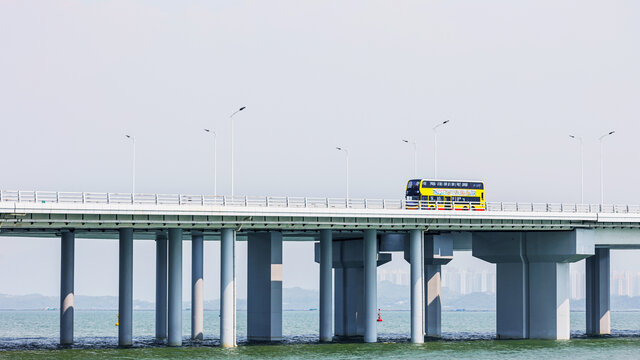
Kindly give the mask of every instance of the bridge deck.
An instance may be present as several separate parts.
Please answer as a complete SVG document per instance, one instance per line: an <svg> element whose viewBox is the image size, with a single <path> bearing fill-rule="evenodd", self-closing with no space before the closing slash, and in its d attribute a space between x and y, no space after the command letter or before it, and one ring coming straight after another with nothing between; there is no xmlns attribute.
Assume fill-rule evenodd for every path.
<svg viewBox="0 0 640 360"><path fill-rule="evenodd" d="M0 236L53 236L62 229L74 229L79 237L113 237L118 228L131 227L140 233L178 227L187 231L203 231L209 240L223 227L241 230L282 230L293 234L327 228L345 231L359 231L370 228L386 231L398 231L414 229L437 232L448 231L476 231L571 230L577 228L609 228L640 229L640 206L615 205L545 204L523 203L486 203L486 211L421 210L407 209L407 200L334 199L278 197L231 197L195 195L129 194L95 193L73 193L0 191Z"/></svg>

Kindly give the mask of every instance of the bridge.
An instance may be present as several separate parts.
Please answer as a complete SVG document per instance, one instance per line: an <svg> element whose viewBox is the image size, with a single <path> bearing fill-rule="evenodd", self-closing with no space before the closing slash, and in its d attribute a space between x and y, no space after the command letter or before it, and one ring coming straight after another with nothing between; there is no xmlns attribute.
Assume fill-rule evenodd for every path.
<svg viewBox="0 0 640 360"><path fill-rule="evenodd" d="M610 249L640 249L640 205L547 204L533 203L486 203L482 211L436 210L410 209L417 201L395 200L277 197L232 197L203 195L4 191L0 192L0 236L25 237L60 237L61 243L60 344L73 344L74 300L74 258L75 238L119 240L119 314L118 345L132 346L133 240L156 241L156 338L172 346L182 346L182 241L192 241L192 271L191 338L203 339L203 241L221 241L220 338L222 347L236 346L235 243L239 241L248 241L247 337L249 341L279 341L282 336L282 241L315 241L315 261L320 264L319 340L329 342L336 337L361 338L366 342L377 341L376 325L377 267L391 260L393 253L400 253L410 264L411 342L420 343L427 337L439 337L441 333L441 267L451 261L454 251L471 251L474 257L496 264L497 321L496 336L501 339L568 339L570 335L569 317L570 263L586 259L587 334L598 335L610 333L609 301Z"/></svg>

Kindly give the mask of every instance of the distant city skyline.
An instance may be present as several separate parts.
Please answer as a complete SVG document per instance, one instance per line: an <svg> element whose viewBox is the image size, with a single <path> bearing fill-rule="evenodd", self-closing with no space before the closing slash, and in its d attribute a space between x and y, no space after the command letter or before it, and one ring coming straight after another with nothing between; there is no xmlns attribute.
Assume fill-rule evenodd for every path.
<svg viewBox="0 0 640 360"><path fill-rule="evenodd" d="M482 270L477 272L457 269L453 267L445 266L442 272L442 290L447 290L457 295L465 295L473 293L478 293L495 294L496 290L496 284L495 271ZM409 272L404 269L380 269L377 276L379 281L388 281L397 285L409 285Z"/></svg>

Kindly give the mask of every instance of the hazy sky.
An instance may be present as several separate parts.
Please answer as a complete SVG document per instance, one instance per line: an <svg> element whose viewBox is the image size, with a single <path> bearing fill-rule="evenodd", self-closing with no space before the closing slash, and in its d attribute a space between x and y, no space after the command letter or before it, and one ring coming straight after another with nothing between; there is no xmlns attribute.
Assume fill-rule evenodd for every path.
<svg viewBox="0 0 640 360"><path fill-rule="evenodd" d="M485 180L488 201L574 202L579 200L579 146L567 134L584 135L586 201L599 202L599 136L608 131L618 130L605 144L605 185L607 202L640 204L640 171L634 160L640 156L636 141L640 130L640 22L640 3L636 1L250 1L108 1L0 1L0 107L2 167L0 189L129 192L131 185L131 147L124 134L135 134L138 146L137 191L151 193L210 193L212 189L212 145L202 128L215 128L218 133L218 192L229 193L229 114L242 105L248 108L236 117L236 193L252 195L344 196L344 155L334 149L337 144L351 149L351 197L400 198L412 169L412 149L400 139L410 138L418 141L420 177L433 177L433 124L452 119L439 133L439 173L441 177ZM58 293L59 241L1 238L0 243L0 273L13 276L0 276L0 293ZM76 289L79 294L117 294L117 242L77 240ZM285 266L302 270L285 272L285 286L317 287L317 266L312 263L311 243L285 245ZM154 257L152 241L135 244L135 298L153 299ZM218 297L218 244L206 244L206 298ZM614 256L613 266L634 266L629 253ZM474 262L466 254L458 267ZM387 266L407 266L400 259ZM189 263L185 258L185 281Z"/></svg>

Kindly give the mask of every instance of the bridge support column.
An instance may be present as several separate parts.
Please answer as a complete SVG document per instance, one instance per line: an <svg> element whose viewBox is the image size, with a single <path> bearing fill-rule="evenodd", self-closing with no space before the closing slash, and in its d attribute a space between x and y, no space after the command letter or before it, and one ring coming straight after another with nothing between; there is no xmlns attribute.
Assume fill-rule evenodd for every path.
<svg viewBox="0 0 640 360"><path fill-rule="evenodd" d="M248 269L247 314L247 337L249 341L282 341L282 232L254 232L248 234Z"/></svg>
<svg viewBox="0 0 640 360"><path fill-rule="evenodd" d="M496 263L496 286L497 298L496 303L497 315L497 335L499 339L524 339L529 337L529 302L528 279L528 264L523 260L516 263L517 259L513 259L514 262L502 263Z"/></svg>
<svg viewBox="0 0 640 360"><path fill-rule="evenodd" d="M405 260L412 262L410 249L412 240L419 237L422 248L423 258L423 283L425 287L421 305L424 309L423 333L428 337L432 337L437 338L441 336L441 266L449 263L453 258L453 238L445 235L423 235L423 231L419 230L412 230L409 237L410 245L405 247Z"/></svg>
<svg viewBox="0 0 640 360"><path fill-rule="evenodd" d="M365 334L365 300L364 241L359 239L352 240L332 241L332 260L335 271L334 317L335 335L344 338L362 338ZM377 267L391 260L391 253L377 253ZM315 243L315 261L320 263L320 244ZM375 302L374 305L373 323L375 327L376 319Z"/></svg>
<svg viewBox="0 0 640 360"><path fill-rule="evenodd" d="M410 244L409 251L410 258L411 298L411 343L424 343L423 304L424 306L423 297L424 293L423 288L424 283L423 278L423 267L424 263L423 248L423 230L411 230L409 240Z"/></svg>
<svg viewBox="0 0 640 360"><path fill-rule="evenodd" d="M182 346L182 234L182 229L168 229L169 242L168 267L168 346Z"/></svg>
<svg viewBox="0 0 640 360"><path fill-rule="evenodd" d="M123 228L119 230L119 318L118 320L119 324L118 328L119 346L126 347L132 345L132 316L133 298L132 294L133 286L133 228Z"/></svg>
<svg viewBox="0 0 640 360"><path fill-rule="evenodd" d="M425 332L427 337L441 337L441 266L449 263L453 258L453 239L442 235L424 235L424 273L426 286L425 295Z"/></svg>
<svg viewBox="0 0 640 360"><path fill-rule="evenodd" d="M376 230L367 229L364 233L364 275L365 281L364 285L365 303L364 313L365 319L365 328L364 341L368 343L377 342L376 316L377 312L377 239Z"/></svg>
<svg viewBox="0 0 640 360"><path fill-rule="evenodd" d="M333 272L332 265L333 261L332 238L332 230L325 229L320 231L320 303L319 312L320 342L329 342L333 340L333 325L332 321L333 311L332 303L333 291Z"/></svg>
<svg viewBox="0 0 640 360"><path fill-rule="evenodd" d="M166 340L167 336L167 274L168 252L167 235L164 233L158 233L156 236L156 285L155 322L156 328L155 332L156 340L160 342Z"/></svg>
<svg viewBox="0 0 640 360"><path fill-rule="evenodd" d="M425 336L433 338L437 338L441 337L441 311L442 306L441 301L441 278L442 265L438 264L428 264L425 259L424 271L425 285L425 299L424 306L425 310L424 317L424 326Z"/></svg>
<svg viewBox="0 0 640 360"><path fill-rule="evenodd" d="M594 254L594 231L585 229L579 229L571 231L509 232L473 233L473 256L497 264L497 338L565 339L570 338L570 311L569 298L570 288L569 263L583 259Z"/></svg>
<svg viewBox="0 0 640 360"><path fill-rule="evenodd" d="M603 335L611 333L610 316L610 249L606 248L595 248L595 255L586 259L586 328L588 335Z"/></svg>
<svg viewBox="0 0 640 360"><path fill-rule="evenodd" d="M74 248L75 238L73 232L63 231L61 235L61 276L60 299L60 345L73 345L74 333Z"/></svg>
<svg viewBox="0 0 640 360"><path fill-rule="evenodd" d="M364 273L362 267L346 267L335 269L335 335L346 338L353 337L362 337L364 333Z"/></svg>
<svg viewBox="0 0 640 360"><path fill-rule="evenodd" d="M203 309L204 305L203 282L203 237L202 233L192 233L192 288L191 311L191 339L196 340L203 340Z"/></svg>
<svg viewBox="0 0 640 360"><path fill-rule="evenodd" d="M235 324L236 310L235 283L235 248L236 234L234 229L224 228L221 232L221 274L220 315L221 322L220 329L221 332L220 337L222 347L236 347L236 328Z"/></svg>
<svg viewBox="0 0 640 360"><path fill-rule="evenodd" d="M529 266L529 294L530 298L529 311L529 337L533 339L570 339L570 263L531 262Z"/></svg>

